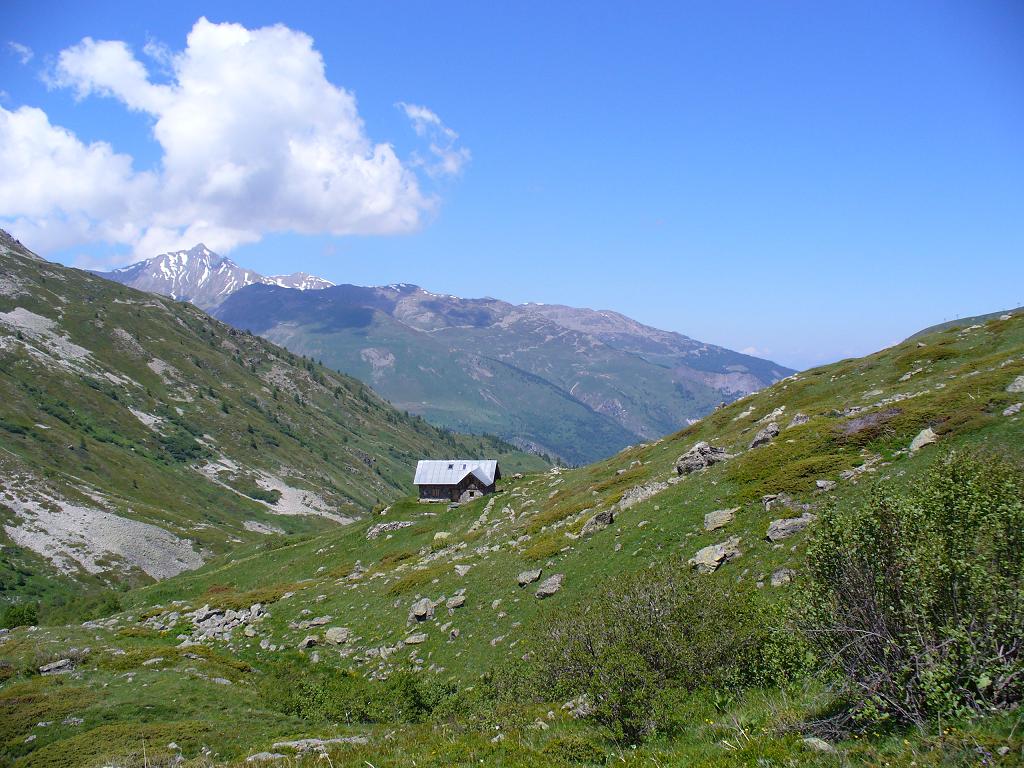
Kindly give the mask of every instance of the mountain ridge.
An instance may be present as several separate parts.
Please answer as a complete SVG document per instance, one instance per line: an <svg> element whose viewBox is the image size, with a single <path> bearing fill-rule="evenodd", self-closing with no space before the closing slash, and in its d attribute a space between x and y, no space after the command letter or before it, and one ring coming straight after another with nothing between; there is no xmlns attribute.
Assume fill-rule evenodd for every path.
<svg viewBox="0 0 1024 768"><path fill-rule="evenodd" d="M342 284L316 292L291 292L264 285L250 285L235 292L213 311L216 316L232 325L258 333L290 349L316 357L367 382L391 402L454 430L494 432L509 440L543 446L545 451L575 463L593 461L641 440L656 438L710 412L717 404L744 396L793 372L781 365L645 325L612 310L579 309L557 304L515 304L492 298L466 299L404 283L375 287ZM556 411L534 387L514 387L497 375L497 362L553 385L575 403L572 411Z"/></svg>
<svg viewBox="0 0 1024 768"><path fill-rule="evenodd" d="M203 309L212 309L236 290L254 283L268 284L301 290L316 290L334 285L330 281L301 271L283 275L265 276L240 266L229 258L215 253L200 242L190 249L164 253L108 272L95 272L98 276L142 290L167 295L177 300L190 302Z"/></svg>

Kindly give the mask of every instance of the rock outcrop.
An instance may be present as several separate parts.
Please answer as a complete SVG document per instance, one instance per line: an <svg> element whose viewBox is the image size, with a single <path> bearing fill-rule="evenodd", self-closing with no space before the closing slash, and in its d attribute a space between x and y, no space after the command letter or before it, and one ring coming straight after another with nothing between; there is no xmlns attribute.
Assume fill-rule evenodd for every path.
<svg viewBox="0 0 1024 768"><path fill-rule="evenodd" d="M704 518L704 530L709 531L716 530L725 526L732 522L735 518L735 513L741 508L735 507L736 508L717 510L706 514Z"/></svg>
<svg viewBox="0 0 1024 768"><path fill-rule="evenodd" d="M544 599L553 595L561 589L565 578L564 574L555 574L540 584L536 592L536 597L540 599Z"/></svg>
<svg viewBox="0 0 1024 768"><path fill-rule="evenodd" d="M738 557L742 554L739 545L740 541L739 537L734 536L721 543L701 548L687 563L699 573L704 574L712 573L725 563Z"/></svg>
<svg viewBox="0 0 1024 768"><path fill-rule="evenodd" d="M806 512L800 516L793 518L786 518L774 520L769 524L766 536L767 540L773 543L787 538L801 531L811 524L816 519L814 514Z"/></svg>
<svg viewBox="0 0 1024 768"><path fill-rule="evenodd" d="M750 448L753 449L771 442L774 438L778 436L780 430L777 423L771 422L764 428L758 432L750 444Z"/></svg>
<svg viewBox="0 0 1024 768"><path fill-rule="evenodd" d="M722 461L733 457L722 448L711 446L707 441L701 441L696 444L684 454L678 458L675 465L677 474L683 476L702 470Z"/></svg>

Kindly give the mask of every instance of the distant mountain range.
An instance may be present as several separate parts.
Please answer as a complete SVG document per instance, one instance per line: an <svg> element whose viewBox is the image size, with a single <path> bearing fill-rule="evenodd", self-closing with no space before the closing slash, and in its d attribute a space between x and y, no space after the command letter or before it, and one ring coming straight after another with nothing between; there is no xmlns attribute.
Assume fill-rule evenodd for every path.
<svg viewBox="0 0 1024 768"><path fill-rule="evenodd" d="M396 406L454 430L496 434L527 450L547 453L573 463L594 461L635 443L660 437L710 413L716 405L752 393L794 372L785 366L641 324L616 312L537 304L515 305L492 298L470 299L436 294L410 284L369 287L336 284L303 274L267 278L200 247L160 256L102 276L139 288L194 302L235 327L253 331L293 351L320 359L327 365L364 380Z"/></svg>
<svg viewBox="0 0 1024 768"><path fill-rule="evenodd" d="M301 290L314 290L333 286L330 281L302 272L267 277L239 266L230 259L212 252L202 243L190 249L162 254L110 272L97 272L100 276L142 290L166 295L178 300L188 301L206 310L214 308L234 292L250 284L265 284Z"/></svg>

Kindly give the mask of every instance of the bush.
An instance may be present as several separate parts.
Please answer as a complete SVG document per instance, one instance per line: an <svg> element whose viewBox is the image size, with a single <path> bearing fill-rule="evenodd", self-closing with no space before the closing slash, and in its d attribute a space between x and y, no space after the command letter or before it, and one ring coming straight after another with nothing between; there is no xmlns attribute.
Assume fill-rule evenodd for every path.
<svg viewBox="0 0 1024 768"><path fill-rule="evenodd" d="M351 672L341 672L320 667L311 667L304 658L295 654L278 661L270 668L260 684L261 695L266 703L274 709L313 722L376 723L413 723L422 721L452 692L424 681L415 673L402 671L393 674L385 680L374 681Z"/></svg>
<svg viewBox="0 0 1024 768"><path fill-rule="evenodd" d="M554 737L544 745L541 751L545 756L568 763L581 764L604 764L606 760L605 752L597 745L581 736L574 734Z"/></svg>
<svg viewBox="0 0 1024 768"><path fill-rule="evenodd" d="M21 626L32 626L38 624L38 613L37 606L32 603L16 603L7 606L0 617L0 627L7 629L11 629Z"/></svg>
<svg viewBox="0 0 1024 768"><path fill-rule="evenodd" d="M758 660L772 629L746 590L727 586L719 580L695 575L678 558L673 560L623 579L574 608L563 611L535 638L531 675L535 687L549 700L564 700L584 695L593 707L592 715L618 741L636 742L668 728L671 710L680 693L712 685L735 686L752 680L758 673Z"/></svg>
<svg viewBox="0 0 1024 768"><path fill-rule="evenodd" d="M923 481L903 493L882 489L862 508L830 510L821 515L808 555L810 580L801 624L819 654L843 674L843 692L850 706L842 714L870 724L885 721L920 724L931 718L961 716L995 707L1010 707L1021 701L1024 683L1024 474L1019 466L999 457L952 453L938 462Z"/></svg>

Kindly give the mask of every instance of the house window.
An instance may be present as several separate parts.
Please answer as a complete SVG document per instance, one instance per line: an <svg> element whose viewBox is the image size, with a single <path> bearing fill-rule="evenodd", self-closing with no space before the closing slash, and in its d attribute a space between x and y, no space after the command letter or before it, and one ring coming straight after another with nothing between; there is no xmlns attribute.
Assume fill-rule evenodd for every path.
<svg viewBox="0 0 1024 768"><path fill-rule="evenodd" d="M448 470L452 470L454 466L454 465L450 463L447 467Z"/></svg>

